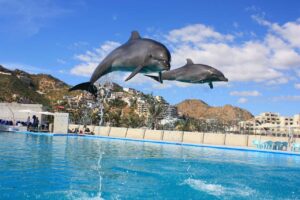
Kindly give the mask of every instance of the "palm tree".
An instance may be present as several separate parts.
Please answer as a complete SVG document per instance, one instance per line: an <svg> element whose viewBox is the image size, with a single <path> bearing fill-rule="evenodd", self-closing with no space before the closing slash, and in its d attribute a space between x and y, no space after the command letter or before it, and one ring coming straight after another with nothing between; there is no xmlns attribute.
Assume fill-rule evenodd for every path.
<svg viewBox="0 0 300 200"><path fill-rule="evenodd" d="M151 103L148 110L149 112L148 123L151 129L156 129L158 125L159 119L161 115L164 110L163 111L163 106L160 104L156 104L152 103L152 105Z"/></svg>

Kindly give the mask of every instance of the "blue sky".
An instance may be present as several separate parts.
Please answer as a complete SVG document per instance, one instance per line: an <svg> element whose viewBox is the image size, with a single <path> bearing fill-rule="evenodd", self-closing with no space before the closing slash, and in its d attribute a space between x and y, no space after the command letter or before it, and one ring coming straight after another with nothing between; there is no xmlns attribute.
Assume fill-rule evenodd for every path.
<svg viewBox="0 0 300 200"><path fill-rule="evenodd" d="M226 104L230 104L247 109L255 115L265 111L278 112L284 115L292 115L300 112L300 2L296 0L284 1L273 1L269 0L259 1L223 1L219 0L201 1L194 0L176 1L119 1L75 0L71 1L45 0L0 0L0 64L10 68L18 68L34 73L49 73L72 85L89 80L89 76L98 63L114 48L127 41L132 30L138 30L142 36L158 40L165 44L170 50L172 54L172 69L185 65L185 58L191 58L197 63L208 64L221 70L230 81L226 84L217 84L212 91L207 85L191 85L174 82L167 82L161 85L142 76L138 76L127 82L123 81L128 74L113 73L103 78L115 81L125 87L132 87L156 95L161 95L173 105L185 99L195 98L203 100L212 106L222 106Z"/></svg>

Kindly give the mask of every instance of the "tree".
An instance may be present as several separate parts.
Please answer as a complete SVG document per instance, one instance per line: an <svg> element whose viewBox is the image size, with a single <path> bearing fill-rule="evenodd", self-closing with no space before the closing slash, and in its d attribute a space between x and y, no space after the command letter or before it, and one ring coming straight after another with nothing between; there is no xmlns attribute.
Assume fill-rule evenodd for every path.
<svg viewBox="0 0 300 200"><path fill-rule="evenodd" d="M150 104L149 109L148 126L150 126L151 129L157 129L158 123L161 115L164 110L163 111L163 106L160 104L156 104L152 103L154 104Z"/></svg>

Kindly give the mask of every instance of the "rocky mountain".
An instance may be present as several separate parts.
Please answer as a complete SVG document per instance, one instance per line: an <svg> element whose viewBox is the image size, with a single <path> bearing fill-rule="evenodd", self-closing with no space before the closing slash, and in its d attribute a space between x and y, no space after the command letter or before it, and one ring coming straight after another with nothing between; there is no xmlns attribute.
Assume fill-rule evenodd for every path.
<svg viewBox="0 0 300 200"><path fill-rule="evenodd" d="M0 65L0 101L10 102L29 103L39 103L45 106L50 107L58 100L62 99L63 95L66 94L69 87L67 84L55 78L50 75L42 74L30 74L21 70L10 70Z"/></svg>
<svg viewBox="0 0 300 200"><path fill-rule="evenodd" d="M21 70L10 70L0 65L0 101L8 102L31 103L40 103L52 110L57 106L65 105L66 103L63 96L77 96L82 93L80 91L68 92L70 86L58 79L50 75L44 74L30 74ZM180 115L182 115L197 119L216 119L222 122L225 122L247 120L254 117L251 113L243 109L229 105L227 105L220 107L213 107L200 100L186 100L176 105L177 108ZM114 83L113 84L113 91L117 92L120 91L124 91L122 87ZM146 97L148 96L142 93L140 94Z"/></svg>
<svg viewBox="0 0 300 200"><path fill-rule="evenodd" d="M190 99L182 102L176 105L177 108L180 115L182 115L190 117L197 119L215 119L221 122L231 122L235 120L246 120L250 119L254 117L250 112L244 109L230 105L226 105L221 107L216 107L210 106L206 103L200 100L194 99Z"/></svg>

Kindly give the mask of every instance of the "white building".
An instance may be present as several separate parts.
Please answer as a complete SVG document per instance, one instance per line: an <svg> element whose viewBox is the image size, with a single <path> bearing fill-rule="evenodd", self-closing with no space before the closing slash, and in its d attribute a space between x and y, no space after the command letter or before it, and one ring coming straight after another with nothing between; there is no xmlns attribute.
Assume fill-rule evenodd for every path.
<svg viewBox="0 0 300 200"><path fill-rule="evenodd" d="M0 103L0 119L7 120L15 122L19 121L23 121L26 122L29 115L30 116L32 117L32 113L34 112L37 117L41 120L42 119L41 116L40 112L43 112L43 109L41 104L28 104L10 103Z"/></svg>
<svg viewBox="0 0 300 200"><path fill-rule="evenodd" d="M143 100L141 100L140 97L137 101L137 109L136 111L139 116L143 116L147 117L149 114L149 107L148 103L147 103Z"/></svg>
<svg viewBox="0 0 300 200"><path fill-rule="evenodd" d="M29 104L9 103L0 103L0 119L4 120L11 121L13 122L13 126L15 126L17 121L26 122L29 115L31 118L31 123L32 121L32 116L34 115L39 118L40 122L40 124L44 124L43 116L53 116L54 121L53 128L54 133L67 133L68 131L69 115L68 113L56 113L44 112L41 104ZM49 126L50 130L51 132L51 128Z"/></svg>
<svg viewBox="0 0 300 200"><path fill-rule="evenodd" d="M295 133L296 134L300 133L300 114L295 115L292 117L280 116L280 113L264 112L257 116L253 119L246 121L239 122L240 131L241 130L242 130L259 134L287 134L291 132L291 131Z"/></svg>

